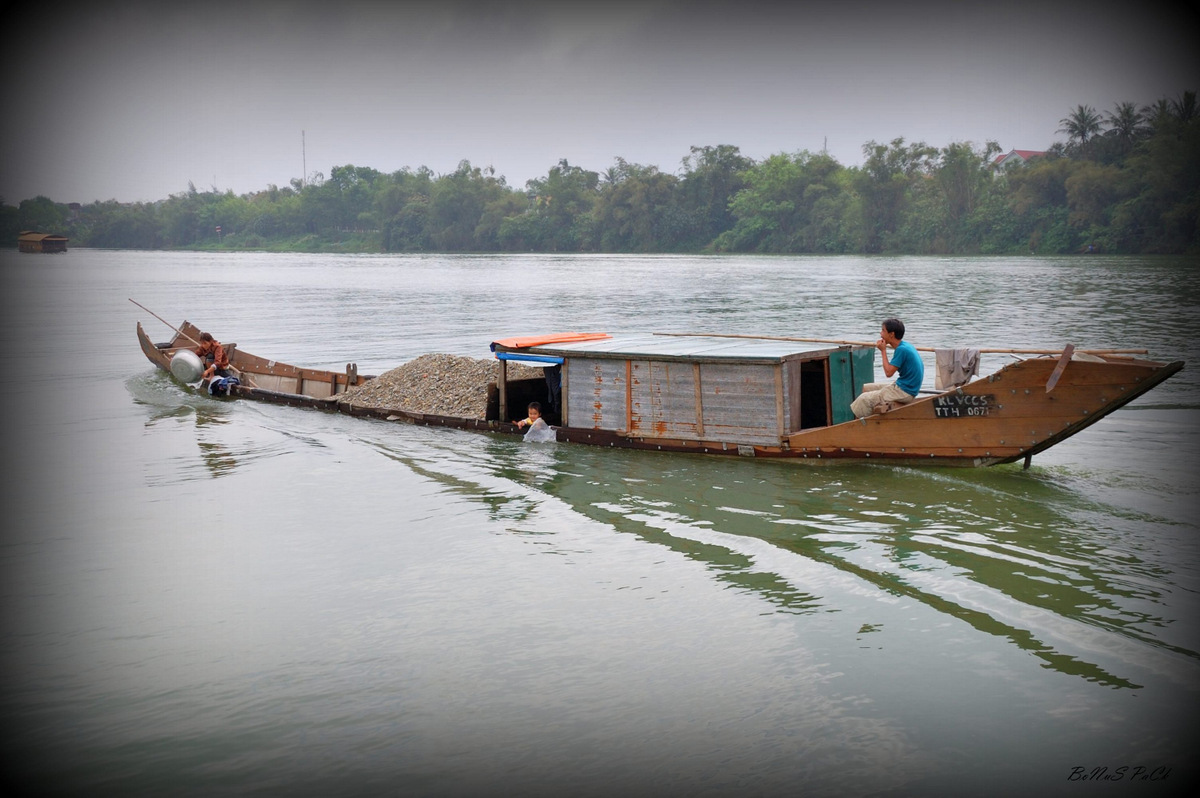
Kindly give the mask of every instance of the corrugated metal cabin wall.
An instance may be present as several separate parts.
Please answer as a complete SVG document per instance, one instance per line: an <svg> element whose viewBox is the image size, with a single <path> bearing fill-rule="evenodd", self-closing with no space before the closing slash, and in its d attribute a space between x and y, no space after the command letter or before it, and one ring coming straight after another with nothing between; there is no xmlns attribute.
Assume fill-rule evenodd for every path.
<svg viewBox="0 0 1200 798"><path fill-rule="evenodd" d="M575 357L567 358L564 399L570 426L624 432L641 436L773 445L779 442L786 426L786 412L791 392L779 364L707 363L696 364L691 361L625 360L617 358ZM700 384L698 392L695 377L698 371ZM697 396L701 412L697 413Z"/></svg>
<svg viewBox="0 0 1200 798"><path fill-rule="evenodd" d="M566 388L563 395L563 404L571 427L625 431L627 422L626 405L627 393L626 360L602 358L571 357L564 362Z"/></svg>
<svg viewBox="0 0 1200 798"><path fill-rule="evenodd" d="M789 388L782 375L782 366L777 364L703 363L701 367L701 394L705 438L711 440L768 445L778 444L784 432L788 402Z"/></svg>
<svg viewBox="0 0 1200 798"><path fill-rule="evenodd" d="M699 370L696 363L675 361L633 360L631 364L631 392L630 432L649 437L665 437L695 440L699 438L701 421L697 413L698 392L696 387Z"/></svg>

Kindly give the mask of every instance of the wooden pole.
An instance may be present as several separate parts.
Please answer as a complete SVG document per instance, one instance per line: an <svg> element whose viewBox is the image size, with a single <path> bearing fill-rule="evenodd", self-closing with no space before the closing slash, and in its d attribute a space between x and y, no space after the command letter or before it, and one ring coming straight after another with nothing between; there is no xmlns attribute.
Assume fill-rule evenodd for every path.
<svg viewBox="0 0 1200 798"><path fill-rule="evenodd" d="M683 337L737 338L745 339L788 341L874 347L876 342L835 339L737 334L687 333L653 333L657 335ZM980 348L978 352L989 354L1045 354L1050 355L1063 353L1063 349ZM1074 351L1090 354L1147 354L1148 350L1144 349L1078 349ZM916 346L917 351L935 352L938 348Z"/></svg>
<svg viewBox="0 0 1200 798"><path fill-rule="evenodd" d="M179 335L199 346L199 342L184 333L178 328L174 326L158 315L144 306L130 298L129 301L149 313L157 319L165 324Z"/></svg>
<svg viewBox="0 0 1200 798"><path fill-rule="evenodd" d="M499 422L508 422L507 393L507 361L500 358L498 386L499 394L498 398L499 410Z"/></svg>

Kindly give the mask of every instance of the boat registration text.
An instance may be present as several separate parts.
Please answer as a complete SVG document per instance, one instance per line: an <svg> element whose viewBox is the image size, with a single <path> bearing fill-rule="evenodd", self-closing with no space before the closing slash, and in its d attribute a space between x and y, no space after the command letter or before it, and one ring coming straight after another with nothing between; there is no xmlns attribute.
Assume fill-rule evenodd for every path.
<svg viewBox="0 0 1200 798"><path fill-rule="evenodd" d="M986 416L990 414L991 409L995 407L993 395L949 394L935 397L933 402L936 418L952 418Z"/></svg>

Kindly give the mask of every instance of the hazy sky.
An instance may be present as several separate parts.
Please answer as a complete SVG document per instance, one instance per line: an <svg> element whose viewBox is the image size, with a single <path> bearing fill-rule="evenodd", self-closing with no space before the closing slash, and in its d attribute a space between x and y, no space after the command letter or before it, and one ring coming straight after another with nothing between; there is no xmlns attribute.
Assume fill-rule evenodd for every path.
<svg viewBox="0 0 1200 798"><path fill-rule="evenodd" d="M1119 100L1144 104L1200 87L1195 3L1014 2L1002 3L829 0L821 3L701 2L363 2L66 2L6 3L2 57L4 114L0 136L0 197L10 204L41 194L60 202L157 200L194 186L247 193L345 163L386 171L425 166L442 175L462 161L492 167L515 187L544 174L560 160L601 172L618 158L675 173L692 146L735 144L749 157L824 148L846 166L861 164L863 143L903 138L940 147L955 141L997 141L1003 149L1044 149L1058 139L1059 120L1080 103L1108 112Z"/></svg>

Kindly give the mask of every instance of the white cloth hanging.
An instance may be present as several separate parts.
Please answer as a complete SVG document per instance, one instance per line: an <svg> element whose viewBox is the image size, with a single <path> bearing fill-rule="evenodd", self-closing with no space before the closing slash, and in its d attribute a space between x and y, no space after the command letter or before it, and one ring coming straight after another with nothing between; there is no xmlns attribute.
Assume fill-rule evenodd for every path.
<svg viewBox="0 0 1200 798"><path fill-rule="evenodd" d="M935 385L936 390L949 390L965 384L970 381L978 374L980 350L976 348L935 349L935 366L936 370Z"/></svg>

